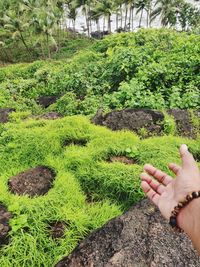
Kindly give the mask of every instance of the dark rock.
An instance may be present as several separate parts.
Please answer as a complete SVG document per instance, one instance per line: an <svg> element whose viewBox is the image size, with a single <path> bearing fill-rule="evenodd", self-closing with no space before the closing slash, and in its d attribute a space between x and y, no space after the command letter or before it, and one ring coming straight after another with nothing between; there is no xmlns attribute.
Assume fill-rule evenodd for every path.
<svg viewBox="0 0 200 267"><path fill-rule="evenodd" d="M163 128L162 123L160 123L164 120L164 116L162 112L146 109L124 109L126 110L114 111L109 113L103 116L103 115L99 113L92 121L96 124L102 125L112 129L113 130L130 129L128 130L134 131L138 133L141 128L143 128L147 129L148 133L155 134L159 134L162 132Z"/></svg>
<svg viewBox="0 0 200 267"><path fill-rule="evenodd" d="M154 206L147 200L143 200L138 203L129 211L123 215L112 220L100 229L92 233L88 238L81 242L77 248L67 257L66 257L57 264L56 267L138 267L179 267L200 266L200 259L192 246L191 242L184 233L180 234L173 232L167 222L161 217L160 212L156 210Z"/></svg>
<svg viewBox="0 0 200 267"><path fill-rule="evenodd" d="M57 119L62 118L61 114L60 114L56 112L48 112L50 113L46 113L39 116L36 118L41 119L53 120Z"/></svg>
<svg viewBox="0 0 200 267"><path fill-rule="evenodd" d="M20 195L28 195L32 197L34 196L46 194L52 186L52 183L55 177L55 173L51 170L49 168L42 166L38 166L40 167L33 168L24 172L21 173L11 178L8 183L10 191L13 193Z"/></svg>
<svg viewBox="0 0 200 267"><path fill-rule="evenodd" d="M96 32L91 32L91 37L97 39L103 39L104 36L109 35L109 32L107 31L94 31Z"/></svg>
<svg viewBox="0 0 200 267"><path fill-rule="evenodd" d="M192 123L191 116L188 110L187 110L171 109L173 110L169 110L168 113L169 115L173 116L176 123L178 132L181 133L182 136L193 137L195 138L196 136L196 130L193 124ZM199 120L200 122L200 113L198 110L195 114Z"/></svg>
<svg viewBox="0 0 200 267"><path fill-rule="evenodd" d="M12 216L10 212L8 212L5 206L1 204L0 205L0 246L9 243L7 242L9 241L8 234L11 229L11 227L9 225L9 221Z"/></svg>
<svg viewBox="0 0 200 267"><path fill-rule="evenodd" d="M0 121L1 123L5 123L9 121L9 114L15 111L15 109L11 108L1 108L0 111Z"/></svg>
<svg viewBox="0 0 200 267"><path fill-rule="evenodd" d="M113 111L103 116L103 111L100 109L92 120L93 124L106 126L112 130L116 130L127 129L135 132L140 135L141 133L141 128L146 129L147 136L158 135L162 135L164 128L163 124L164 122L164 114L158 111L146 109L126 109L118 111ZM173 116L176 124L177 124L177 130L179 135L184 136L195 138L200 129L198 129L194 126L192 121L190 112L186 110L173 109L167 111L169 115ZM199 119L199 125L200 123L200 111L194 112L195 116Z"/></svg>
<svg viewBox="0 0 200 267"><path fill-rule="evenodd" d="M50 106L52 104L56 102L59 97L57 96L43 96L39 97L37 101L39 105L40 105L44 108L46 108Z"/></svg>

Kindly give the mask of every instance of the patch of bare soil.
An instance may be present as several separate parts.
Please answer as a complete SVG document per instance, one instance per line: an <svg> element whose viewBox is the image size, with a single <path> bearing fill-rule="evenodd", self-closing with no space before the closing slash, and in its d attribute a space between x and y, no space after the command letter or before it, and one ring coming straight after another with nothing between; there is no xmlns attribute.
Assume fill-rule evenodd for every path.
<svg viewBox="0 0 200 267"><path fill-rule="evenodd" d="M10 179L8 183L9 188L12 193L19 195L28 195L31 197L39 195L43 195L47 193L52 186L53 181L55 177L55 175L54 171L48 168L43 166L38 166L40 167L33 168L19 174L11 178Z"/></svg>
<svg viewBox="0 0 200 267"><path fill-rule="evenodd" d="M57 221L59 222L54 222L50 223L48 228L51 236L55 239L62 238L64 235L67 224L66 223L62 221Z"/></svg>
<svg viewBox="0 0 200 267"><path fill-rule="evenodd" d="M8 212L5 206L1 204L0 205L0 246L9 243L7 242L9 241L8 234L11 229L11 227L9 225L9 221L12 216L10 212Z"/></svg>
<svg viewBox="0 0 200 267"><path fill-rule="evenodd" d="M108 161L109 162L111 163L116 162L120 162L127 165L135 164L137 163L136 160L129 158L125 156L112 156L114 157L110 157Z"/></svg>

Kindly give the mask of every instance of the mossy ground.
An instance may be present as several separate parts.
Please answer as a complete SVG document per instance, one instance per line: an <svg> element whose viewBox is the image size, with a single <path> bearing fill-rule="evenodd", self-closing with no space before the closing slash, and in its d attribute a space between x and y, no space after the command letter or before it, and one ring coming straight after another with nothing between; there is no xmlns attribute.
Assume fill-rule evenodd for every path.
<svg viewBox="0 0 200 267"><path fill-rule="evenodd" d="M180 162L178 148L181 143L186 143L197 157L200 153L200 139L192 140L169 136L157 137L141 140L135 134L125 131L113 132L103 127L92 125L87 118L80 116L72 116L52 121L31 119L12 123L8 123L1 127L0 148L0 202L4 204L13 215L11 222L10 243L0 249L0 267L18 266L31 267L51 267L62 258L73 250L80 240L87 236L91 231L101 226L110 219L120 214L134 203L143 197L139 176L145 162L153 163L157 167L169 172L166 166L170 162ZM9 192L7 184L10 177L28 169L41 165L55 169L56 177L53 186L46 195L33 198L26 196L18 196ZM59 239L53 239L49 232L49 224L58 221L67 222L64 236ZM115 155L126 155L128 151L137 160L137 164L127 165L117 162L106 162L109 157ZM82 142L78 145L80 139ZM83 141L85 146L81 145Z"/></svg>

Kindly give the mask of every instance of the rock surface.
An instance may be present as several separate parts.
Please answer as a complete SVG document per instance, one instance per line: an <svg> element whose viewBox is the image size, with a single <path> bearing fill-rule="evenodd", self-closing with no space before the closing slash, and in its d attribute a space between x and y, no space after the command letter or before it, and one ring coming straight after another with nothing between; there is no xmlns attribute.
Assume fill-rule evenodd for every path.
<svg viewBox="0 0 200 267"><path fill-rule="evenodd" d="M0 246L8 243L8 233L11 229L11 227L9 225L9 221L11 217L12 217L10 212L8 212L5 206L1 204L0 205Z"/></svg>
<svg viewBox="0 0 200 267"><path fill-rule="evenodd" d="M9 114L14 111L16 110L12 108L11 108L0 108L0 123L5 123L9 121Z"/></svg>
<svg viewBox="0 0 200 267"><path fill-rule="evenodd" d="M200 259L193 248L191 243L185 234L178 234L173 232L166 221L161 216L159 212L149 201L145 199L133 206L128 212L110 221L100 229L94 232L86 239L82 241L79 245L70 255L59 262L55 267L195 267L200 266Z"/></svg>
<svg viewBox="0 0 200 267"><path fill-rule="evenodd" d="M43 166L38 166L40 167L33 168L24 172L21 173L11 178L8 183L9 188L12 193L20 195L28 195L32 197L34 196L46 194L52 186L52 183L56 174L53 171L48 168Z"/></svg>
<svg viewBox="0 0 200 267"><path fill-rule="evenodd" d="M191 120L191 116L188 110L184 110L172 109L173 110L169 110L168 113L169 115L173 116L176 123L178 132L181 133L182 133L183 136L186 136L195 137L195 132L196 130L192 124ZM197 111L195 115L199 118L200 121L200 113L198 112Z"/></svg>
<svg viewBox="0 0 200 267"><path fill-rule="evenodd" d="M164 128L163 124L164 122L164 114L158 111L147 109L123 109L125 110L113 111L103 116L102 110L99 110L95 116L92 120L92 122L98 125L102 125L107 127L113 130L117 130L126 129L133 131L139 134L141 133L141 128L146 129L147 133L147 136L158 135L162 135ZM168 114L174 117L174 119L177 125L178 134L189 137L196 138L196 132L200 130L200 129L196 129L192 121L190 112L186 110L171 109L173 110L168 110ZM200 113L198 110L195 115L200 125Z"/></svg>
<svg viewBox="0 0 200 267"><path fill-rule="evenodd" d="M104 116L99 115L94 117L93 122L96 124L102 125L112 129L112 130L116 130L127 129L137 132L142 128L145 128L150 132L159 134L163 129L163 126L159 123L164 120L164 115L160 112L147 109L125 109L123 110L110 112Z"/></svg>
<svg viewBox="0 0 200 267"><path fill-rule="evenodd" d="M39 97L37 101L39 105L40 105L44 108L50 107L49 106L57 101L58 97L59 96L42 96L40 97Z"/></svg>

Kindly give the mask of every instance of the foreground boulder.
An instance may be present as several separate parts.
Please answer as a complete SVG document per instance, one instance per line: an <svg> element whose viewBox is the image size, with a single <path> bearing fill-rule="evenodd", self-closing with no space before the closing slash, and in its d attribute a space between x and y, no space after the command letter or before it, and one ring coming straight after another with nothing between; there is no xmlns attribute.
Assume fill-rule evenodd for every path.
<svg viewBox="0 0 200 267"><path fill-rule="evenodd" d="M42 166L37 166L39 167L33 168L31 169L21 173L11 178L10 179L8 183L9 188L12 193L19 195L28 195L31 197L39 195L43 195L47 193L52 186L52 183L55 177L55 173L53 171L46 167Z"/></svg>
<svg viewBox="0 0 200 267"><path fill-rule="evenodd" d="M200 266L200 259L192 246L191 242L185 234L174 233L170 228L167 222L161 217L160 212L146 199L138 203L122 216L113 219L100 229L92 233L87 239L83 240L75 250L68 256L58 263L55 267L150 267L167 267Z"/></svg>
<svg viewBox="0 0 200 267"><path fill-rule="evenodd" d="M113 130L117 130L126 129L133 131L140 135L142 132L146 132L146 136L158 135L162 135L164 132L165 117L163 113L159 111L147 109L123 109L125 110L113 111L104 115L103 114L102 110L99 110L95 116L92 120L94 124L105 126ZM166 112L173 117L176 124L177 134L184 136L195 138L199 131L200 119L200 112L198 111L194 112L196 122L194 123L190 111L186 110L173 109Z"/></svg>

